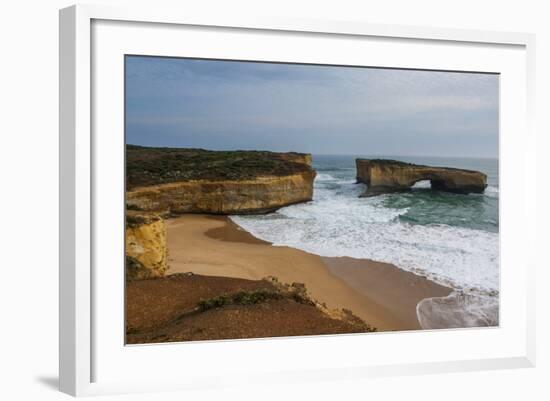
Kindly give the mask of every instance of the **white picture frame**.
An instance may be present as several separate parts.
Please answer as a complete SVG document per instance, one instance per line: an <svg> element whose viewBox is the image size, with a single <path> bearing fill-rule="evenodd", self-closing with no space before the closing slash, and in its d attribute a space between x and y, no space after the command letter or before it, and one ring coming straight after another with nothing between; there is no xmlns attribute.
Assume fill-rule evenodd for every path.
<svg viewBox="0 0 550 401"><path fill-rule="evenodd" d="M348 378L535 366L534 280L535 252L530 252L533 242L536 212L534 202L535 136L532 127L532 113L534 109L534 34L369 24L364 22L299 20L274 18L236 19L186 13L184 9L166 10L154 8L114 8L107 6L79 5L60 10L60 390L74 396L99 394L205 388L233 384ZM440 331L436 333L381 333L369 337L361 335L213 342L182 347L177 344L125 348L121 341L120 360L106 345L113 338L100 334L122 311L106 317L97 301L97 290L101 287L102 297L118 306L123 293L115 286L104 289L104 275L93 272L102 256L95 249L94 236L100 226L96 194L102 184L96 177L101 166L118 171L122 168L116 147L118 131L111 139L98 143L94 137L94 127L101 126L103 103L94 103L93 77L96 69L115 64L103 63L110 54L118 62L125 51L120 44L139 35L140 30L153 28L149 43L140 43L141 54L172 55L169 43L162 50L154 50L155 40L189 28L204 32L214 31L216 37L237 35L262 35L265 40L281 41L278 35L297 38L350 41L383 40L388 46L403 40L406 46L426 46L426 57L435 52L433 46L443 53L448 45L457 52L477 50L481 58L488 48L495 49L494 68L478 70L502 73L507 67L505 87L501 95L501 124L506 139L501 148L501 166L504 188L501 196L507 200L500 213L509 223L507 227L522 231L521 238L507 229L501 239L515 249L506 249L501 258L519 263L520 268L505 275L503 285L514 283L520 288L504 293L504 308L515 311L507 321L505 315L499 328L484 330ZM464 352L464 358L442 352L439 358L420 360L412 353L400 359L372 355L372 361L361 361L361 354L336 357L338 351L345 347L358 349L369 345L364 341L408 349L407 344L444 344L448 341L457 341L456 351ZM148 375L146 379L124 377L120 363L131 365L143 360L145 366L172 357L171 347L178 347L178 355L188 355L186 379ZM274 369L246 368L245 363L258 356L279 354L285 349L311 356L311 363L298 363L291 369L285 369L284 360L274 363ZM222 367L211 375L199 366L197 356L236 355L241 355L243 365L233 375ZM472 71L480 61L471 56L465 57L464 65L453 68L452 59L430 64L429 58L410 64L422 68ZM460 341L493 344L495 348L461 351ZM507 157L513 151L519 164L514 171ZM512 191L506 183L522 181L521 191ZM252 47L240 56L249 60L256 51ZM118 327L112 327L109 336L123 336ZM114 371L104 375L100 369L108 363ZM120 109L119 94L112 99L116 111ZM511 99L509 88L516 88L519 99ZM122 116L117 115L112 123L119 127ZM385 67L403 67L386 60ZM317 361L314 356L323 353L325 357ZM123 185L115 179L109 185ZM114 196L113 203L120 202L120 197Z"/></svg>

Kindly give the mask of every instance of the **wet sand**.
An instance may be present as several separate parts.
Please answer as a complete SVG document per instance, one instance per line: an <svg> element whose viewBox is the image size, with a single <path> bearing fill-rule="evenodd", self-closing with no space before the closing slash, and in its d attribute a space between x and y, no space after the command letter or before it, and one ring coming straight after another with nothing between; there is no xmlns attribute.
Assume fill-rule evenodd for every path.
<svg viewBox="0 0 550 401"><path fill-rule="evenodd" d="M402 270L391 264L369 260L344 257L327 258L323 259L330 272L343 280L359 293L368 298L373 303L385 308L406 326L420 328L416 311L417 304L425 298L438 297L444 297L453 291L449 288L439 285L421 276Z"/></svg>
<svg viewBox="0 0 550 401"><path fill-rule="evenodd" d="M395 330L412 330L420 328L416 314L416 303L425 298L447 295L451 290L419 276L401 270L390 264L376 262L365 259L341 258L325 258L292 248L273 246L269 243L256 238L225 217L200 215L187 215L167 220L168 259L169 267L167 274L189 272L204 275L240 278L258 280L272 275L285 283L304 283L312 297L332 309L348 309L380 331Z"/></svg>

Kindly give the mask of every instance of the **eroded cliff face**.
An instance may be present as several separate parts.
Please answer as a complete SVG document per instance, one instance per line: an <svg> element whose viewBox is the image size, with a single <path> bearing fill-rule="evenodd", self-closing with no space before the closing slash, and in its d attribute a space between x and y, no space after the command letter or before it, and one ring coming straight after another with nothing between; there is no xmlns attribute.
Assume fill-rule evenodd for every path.
<svg viewBox="0 0 550 401"><path fill-rule="evenodd" d="M313 196L313 183L316 173L311 167L312 155L292 152L280 153L261 151L211 151L200 149L172 148L152 148L128 145L126 155L127 186L126 199L127 218L126 231L126 270L128 280L163 276L167 268L167 252L165 218L186 213L223 214L254 214L267 213L292 204L310 201Z"/></svg>
<svg viewBox="0 0 550 401"><path fill-rule="evenodd" d="M186 213L225 214L257 214L270 212L282 207L301 202L311 201L313 194L313 182L316 174L314 170L310 169L299 173L282 176L259 176L253 179L241 180L198 180L179 182L136 188L131 191L127 192L127 204L130 208L142 210L168 213L174 215Z"/></svg>
<svg viewBox="0 0 550 401"><path fill-rule="evenodd" d="M357 181L364 183L369 187L362 196L373 196L385 193L402 191L410 189L417 181L430 180L432 189L456 193L482 193L487 185L487 176L483 173L476 171L442 167L435 167L418 165L391 160L382 160L356 159Z"/></svg>
<svg viewBox="0 0 550 401"><path fill-rule="evenodd" d="M126 276L128 280L150 278L163 276L167 268L167 255L166 232L165 220L159 214L131 211L127 211L126 228Z"/></svg>

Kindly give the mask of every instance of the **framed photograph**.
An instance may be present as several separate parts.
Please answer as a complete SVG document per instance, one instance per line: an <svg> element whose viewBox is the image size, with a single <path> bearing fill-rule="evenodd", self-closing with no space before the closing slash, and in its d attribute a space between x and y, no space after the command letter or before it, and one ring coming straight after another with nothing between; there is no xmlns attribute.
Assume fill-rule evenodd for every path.
<svg viewBox="0 0 550 401"><path fill-rule="evenodd" d="M528 34L377 25L356 22L267 19L241 20L150 9L115 9L103 6L74 6L60 11L60 388L73 395L205 388L239 384L506 368L534 366L534 189L534 134L530 128L534 85L534 37Z"/></svg>

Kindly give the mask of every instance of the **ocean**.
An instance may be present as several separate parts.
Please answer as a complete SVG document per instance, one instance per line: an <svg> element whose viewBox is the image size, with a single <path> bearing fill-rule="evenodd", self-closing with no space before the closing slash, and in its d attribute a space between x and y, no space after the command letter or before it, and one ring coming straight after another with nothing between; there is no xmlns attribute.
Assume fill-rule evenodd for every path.
<svg viewBox="0 0 550 401"><path fill-rule="evenodd" d="M404 270L419 274L455 290L449 297L423 300L417 307L417 314L422 328L489 326L498 325L499 269L499 178L498 159L377 156L361 155L313 155L313 166L318 173L314 183L314 196L311 202L288 206L268 215L232 216L233 221L255 236L279 246L289 246L322 256L363 258L391 263ZM418 182L410 192L389 194L367 198L358 198L365 190L365 184L356 184L355 159L359 157L393 159L418 164L469 169L484 172L488 177L488 186L483 194L460 195L430 190L430 182Z"/></svg>

